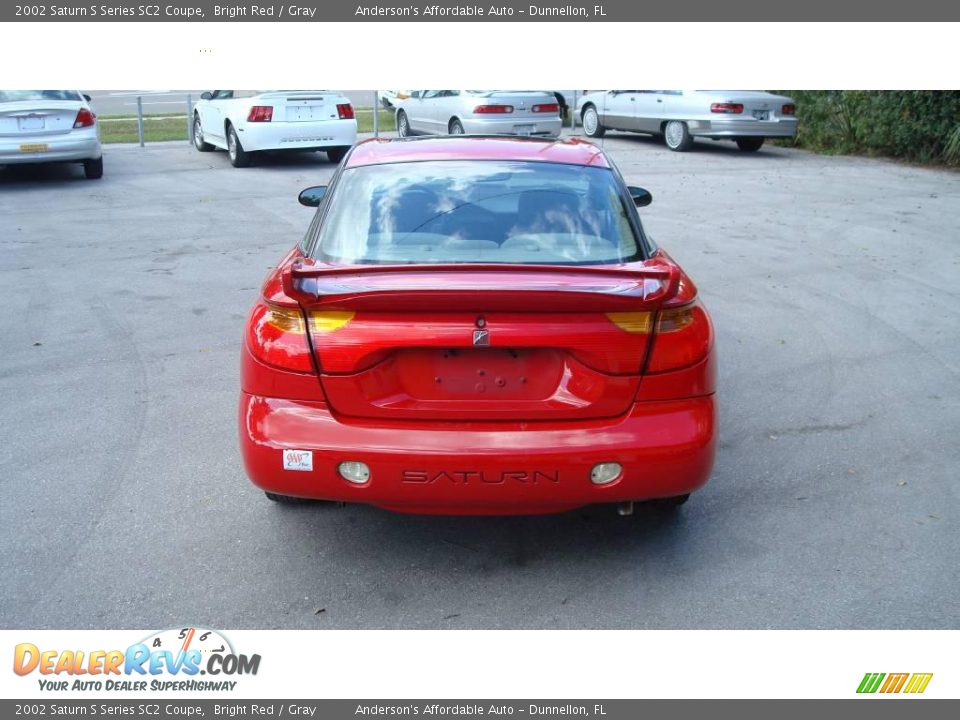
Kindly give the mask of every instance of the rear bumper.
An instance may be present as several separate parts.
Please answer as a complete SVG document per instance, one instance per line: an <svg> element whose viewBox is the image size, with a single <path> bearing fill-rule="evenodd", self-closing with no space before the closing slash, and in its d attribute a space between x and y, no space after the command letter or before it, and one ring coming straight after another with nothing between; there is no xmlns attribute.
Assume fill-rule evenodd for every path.
<svg viewBox="0 0 960 720"><path fill-rule="evenodd" d="M45 136L41 135L17 138L0 138L0 165L57 162L78 162L100 158L102 153L101 146L94 129L86 132L76 131L60 136ZM23 152L20 147L45 144L48 150L38 152Z"/></svg>
<svg viewBox="0 0 960 720"><path fill-rule="evenodd" d="M701 487L709 477L715 456L716 410L713 395L680 400L639 402L623 417L607 420L544 422L432 422L353 420L347 422L333 415L324 402L271 398L242 393L239 410L240 443L246 470L253 483L266 491L286 495L371 504L398 511L451 514L522 514L564 511L588 504L652 499L689 493ZM370 468L370 480L359 487L339 477L336 466L348 460L365 462ZM605 486L591 484L590 470L600 462L619 462L624 468L619 478ZM283 449L312 451L312 470L284 470Z"/></svg>
<svg viewBox="0 0 960 720"><path fill-rule="evenodd" d="M791 138L796 135L797 127L797 119L788 117L766 121L760 121L747 118L689 121L688 128L691 135L699 137L716 137L720 138L729 137L784 137Z"/></svg>
<svg viewBox="0 0 960 720"><path fill-rule="evenodd" d="M331 147L348 147L356 143L357 131L357 124L355 120L324 120L326 121L251 123L245 123L240 128L239 137L244 149L251 152L267 150L302 150L321 149Z"/></svg>

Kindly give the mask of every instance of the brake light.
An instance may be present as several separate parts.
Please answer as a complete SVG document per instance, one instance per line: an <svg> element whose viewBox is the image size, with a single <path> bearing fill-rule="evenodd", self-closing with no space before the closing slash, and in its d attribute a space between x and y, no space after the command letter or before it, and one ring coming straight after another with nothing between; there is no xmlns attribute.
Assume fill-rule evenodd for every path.
<svg viewBox="0 0 960 720"><path fill-rule="evenodd" d="M670 371L688 367L695 364L707 356L712 340L712 332L709 318L698 300L684 305L662 309L656 323L656 327L650 359L647 366L647 373L654 373Z"/></svg>
<svg viewBox="0 0 960 720"><path fill-rule="evenodd" d="M514 110L513 106L509 105L479 105L474 108L474 114L508 114L513 112Z"/></svg>
<svg viewBox="0 0 960 720"><path fill-rule="evenodd" d="M247 120L249 122L271 122L272 120L273 106L252 106L249 112Z"/></svg>
<svg viewBox="0 0 960 720"><path fill-rule="evenodd" d="M354 110L351 104L347 103L345 104L338 104L337 107L338 114L340 119L353 119L355 116Z"/></svg>
<svg viewBox="0 0 960 720"><path fill-rule="evenodd" d="M789 116L795 115L796 108L794 104L785 104L782 106L781 113L784 115L791 115Z"/></svg>
<svg viewBox="0 0 960 720"><path fill-rule="evenodd" d="M299 307L285 307L262 300L253 308L248 325L247 344L252 354L263 363L276 367L303 373L314 373L314 367L307 338L306 325L303 315Z"/></svg>
<svg viewBox="0 0 960 720"><path fill-rule="evenodd" d="M743 105L738 103L713 103L711 106L711 113L732 114L740 114L743 110Z"/></svg>
<svg viewBox="0 0 960 720"><path fill-rule="evenodd" d="M559 113L560 108L558 103L554 103L550 104L536 104L532 106L532 112L537 113Z"/></svg>
<svg viewBox="0 0 960 720"><path fill-rule="evenodd" d="M76 128L80 128L93 126L95 124L96 116L92 111L86 108L81 108L78 112L73 127Z"/></svg>

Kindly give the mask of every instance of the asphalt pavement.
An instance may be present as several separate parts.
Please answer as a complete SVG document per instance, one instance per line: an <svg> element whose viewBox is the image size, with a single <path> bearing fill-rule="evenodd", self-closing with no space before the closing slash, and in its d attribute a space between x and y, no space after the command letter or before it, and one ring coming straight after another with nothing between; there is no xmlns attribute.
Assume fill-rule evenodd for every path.
<svg viewBox="0 0 960 720"><path fill-rule="evenodd" d="M645 511L619 518L608 506L543 517L428 517L400 515L369 507L278 506L267 501L244 477L237 444L238 354L244 317L267 270L304 234L312 214L295 201L300 188L327 180L333 169L322 154L279 157L245 170L231 168L224 153L198 154L185 143L106 147L104 179L84 181L80 167L0 169L0 271L5 309L0 320L0 475L5 493L0 508L0 623L7 628L163 628L191 624L221 628L957 628L960 603L960 174L878 160L820 156L776 147L746 156L727 143L699 143L691 153L673 153L651 138L611 135L603 143L630 183L651 189L655 202L641 212L649 231L693 276L718 328L720 441L714 477L675 515Z"/></svg>

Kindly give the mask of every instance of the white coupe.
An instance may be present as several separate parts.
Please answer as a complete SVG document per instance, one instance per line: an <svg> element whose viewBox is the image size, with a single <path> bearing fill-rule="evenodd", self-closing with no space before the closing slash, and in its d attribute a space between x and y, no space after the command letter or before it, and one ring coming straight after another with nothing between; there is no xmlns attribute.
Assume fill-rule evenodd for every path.
<svg viewBox="0 0 960 720"><path fill-rule="evenodd" d="M357 125L354 110L349 100L340 93L328 91L253 91L218 90L203 93L195 108L192 129L195 148L203 153L217 148L227 149L233 167L244 167L250 164L254 153L265 151L325 151L331 162L338 163L356 141Z"/></svg>

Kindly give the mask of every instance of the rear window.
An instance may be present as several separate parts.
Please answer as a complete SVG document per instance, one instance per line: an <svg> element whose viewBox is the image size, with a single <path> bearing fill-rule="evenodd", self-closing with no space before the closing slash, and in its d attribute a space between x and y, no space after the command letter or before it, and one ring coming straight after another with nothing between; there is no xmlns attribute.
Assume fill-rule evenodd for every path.
<svg viewBox="0 0 960 720"><path fill-rule="evenodd" d="M72 90L0 90L0 102L51 100L78 101L82 99L80 94L76 91Z"/></svg>
<svg viewBox="0 0 960 720"><path fill-rule="evenodd" d="M532 264L610 264L639 259L640 247L613 173L610 169L534 162L480 161L440 161L387 164L347 169L341 174L320 231L315 257L330 262L350 264L487 263Z"/></svg>

